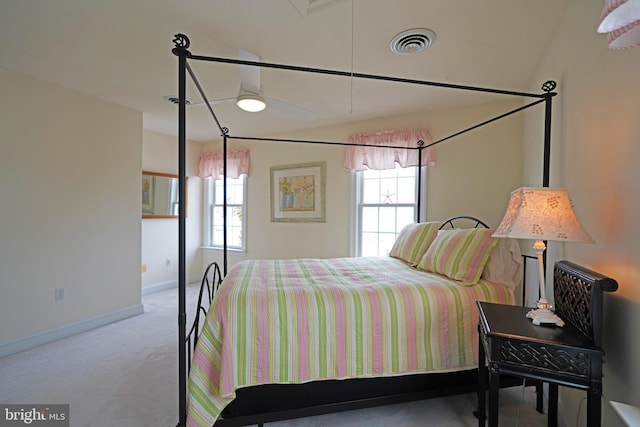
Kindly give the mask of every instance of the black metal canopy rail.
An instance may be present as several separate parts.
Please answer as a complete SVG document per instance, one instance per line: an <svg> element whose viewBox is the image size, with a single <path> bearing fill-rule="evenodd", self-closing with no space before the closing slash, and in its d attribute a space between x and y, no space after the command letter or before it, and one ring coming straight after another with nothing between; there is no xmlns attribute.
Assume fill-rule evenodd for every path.
<svg viewBox="0 0 640 427"><path fill-rule="evenodd" d="M218 128L223 139L223 169L226 170L227 139L336 145L351 145L370 146L366 144L351 144L343 142L256 137L229 136L229 129L222 126L194 72L189 65L188 60L244 65L301 72L339 76L352 78L385 81L469 91L489 93L535 99L536 100L428 144L423 141L416 141L416 147L384 146L388 148L415 149L419 150L419 167L422 166L422 150L544 102L545 106L545 120L542 187L549 187L551 119L552 98L558 93L552 91L557 87L555 81L547 81L542 86L543 93L532 93L420 80L395 77L264 62L258 62L227 58L195 55L189 51L190 41L186 35L178 33L174 36L172 53L178 57L178 142L179 200L186 200L186 76L188 72ZM186 331L186 205L180 202L178 220L178 305L179 373L179 419L177 427L186 426L187 357L185 345ZM223 176L223 227L226 231L226 176ZM223 262L223 276L227 271L227 237L225 232L223 236L224 257ZM418 206L420 206L420 179L418 185Z"/></svg>

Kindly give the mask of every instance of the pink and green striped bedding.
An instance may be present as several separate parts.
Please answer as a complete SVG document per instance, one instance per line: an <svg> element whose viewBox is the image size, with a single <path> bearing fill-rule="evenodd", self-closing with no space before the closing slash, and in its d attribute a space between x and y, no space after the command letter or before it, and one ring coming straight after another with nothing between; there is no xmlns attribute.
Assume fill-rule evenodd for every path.
<svg viewBox="0 0 640 427"><path fill-rule="evenodd" d="M243 261L232 268L218 291L207 316L193 357L189 379L188 426L211 426L228 403L234 399L237 388L268 383L302 383L316 380L390 376L418 373L462 370L477 367L477 300L513 304L513 294L508 288L481 280L476 285L466 286L440 275L417 270L394 258L357 258L268 260Z"/></svg>

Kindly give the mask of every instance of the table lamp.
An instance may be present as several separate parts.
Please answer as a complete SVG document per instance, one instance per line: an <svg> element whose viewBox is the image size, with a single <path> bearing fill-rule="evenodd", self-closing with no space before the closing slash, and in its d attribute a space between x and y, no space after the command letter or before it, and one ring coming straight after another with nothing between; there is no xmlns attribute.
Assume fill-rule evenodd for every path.
<svg viewBox="0 0 640 427"><path fill-rule="evenodd" d="M550 310L551 306L546 298L545 274L543 260L543 253L546 248L544 241L583 242L593 243L594 241L580 224L574 212L568 193L565 189L523 187L513 191L505 214L501 222L494 232L493 237L504 238L529 239L535 240L533 247L536 252L539 277L540 297L537 303L537 309L527 312L527 317L531 318L534 324L554 324L558 326L564 326L564 322Z"/></svg>

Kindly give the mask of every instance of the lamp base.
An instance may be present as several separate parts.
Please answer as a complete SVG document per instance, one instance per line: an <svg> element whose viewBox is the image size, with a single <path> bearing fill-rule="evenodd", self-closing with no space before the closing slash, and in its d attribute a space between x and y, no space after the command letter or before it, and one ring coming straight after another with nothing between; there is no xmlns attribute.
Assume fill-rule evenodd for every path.
<svg viewBox="0 0 640 427"><path fill-rule="evenodd" d="M563 320L550 310L546 308L531 309L526 315L526 317L532 319L532 323L538 326L553 325L561 327L565 324Z"/></svg>

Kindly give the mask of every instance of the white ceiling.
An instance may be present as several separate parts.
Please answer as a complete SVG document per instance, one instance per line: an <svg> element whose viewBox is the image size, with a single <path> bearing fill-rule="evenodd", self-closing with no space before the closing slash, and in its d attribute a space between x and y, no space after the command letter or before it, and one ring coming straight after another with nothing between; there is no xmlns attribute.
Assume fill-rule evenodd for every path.
<svg viewBox="0 0 640 427"><path fill-rule="evenodd" d="M144 128L175 135L177 127L177 108L162 97L177 94L177 57L172 54L174 33L184 33L191 39L191 54L237 58L239 48L260 55L260 61L519 91L528 91L533 75L563 17L568 0L132 0L0 0L0 66L144 112ZM252 136L493 100L493 95L411 85L268 69L260 69L264 94L318 113L317 119L304 119L268 108L260 113L245 113L232 103L213 107L222 125L228 127L231 135ZM236 97L240 83L238 65L189 61L209 99ZM394 54L389 47L390 39L400 31L417 27L431 28L438 36L429 50L412 56ZM188 108L188 138L201 141L217 139L219 132L205 106ZM187 95L195 102L202 101L191 83Z"/></svg>

